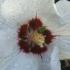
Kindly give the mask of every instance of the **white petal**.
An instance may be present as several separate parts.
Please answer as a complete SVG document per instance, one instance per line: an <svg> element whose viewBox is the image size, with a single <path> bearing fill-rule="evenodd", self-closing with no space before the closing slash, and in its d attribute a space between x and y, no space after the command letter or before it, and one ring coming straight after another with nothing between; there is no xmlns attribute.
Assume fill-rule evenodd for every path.
<svg viewBox="0 0 70 70"><path fill-rule="evenodd" d="M3 69L8 70L39 70L39 69L41 66L40 67L41 63L41 58L40 57L36 55L36 56L32 54L24 54L22 51L21 53L14 57L13 56L14 60L13 58L11 63L11 60L6 63L8 64L9 62L9 65L8 65Z"/></svg>
<svg viewBox="0 0 70 70"><path fill-rule="evenodd" d="M65 35L70 36L70 24L67 24L65 25L61 27L60 26L58 30L54 30L57 32L54 34L59 35L63 35L67 36Z"/></svg>
<svg viewBox="0 0 70 70"><path fill-rule="evenodd" d="M57 24L58 26L59 22L59 18L56 13L53 5L53 1L49 0L43 0L45 1L41 0L37 1L39 0L30 0L32 1L26 0L18 0L20 1L16 0L8 0L4 1L1 5L1 11L0 9L1 14L1 18L3 18L3 21L6 21L4 22L10 24L11 22L14 26L15 22L18 23L21 21L22 23L22 19L24 21L31 19L31 18L36 16L36 12L37 13L39 17L43 17L47 20L49 20L46 22L50 23L49 22L52 24L56 24L55 25Z"/></svg>
<svg viewBox="0 0 70 70"><path fill-rule="evenodd" d="M10 24L10 23L14 24L13 23L15 24L15 22L19 23L21 21L22 23L22 19L24 21L29 19L33 17L33 15L34 17L36 13L34 12L36 12L34 6L35 8L34 3L34 1L22 0L8 0L4 1L1 5L1 18L2 16L5 22L6 20L5 24L6 22Z"/></svg>
<svg viewBox="0 0 70 70"><path fill-rule="evenodd" d="M42 17L42 20L45 27L46 25L46 28L51 30L51 32L56 33L56 32L58 29L60 24L57 23L52 21L51 23L51 19L47 20L46 18Z"/></svg>
<svg viewBox="0 0 70 70"><path fill-rule="evenodd" d="M1 24L0 27L0 59L1 59L10 55L13 53L17 53L18 51L17 38L17 32L15 28L12 29L5 25Z"/></svg>
<svg viewBox="0 0 70 70"><path fill-rule="evenodd" d="M70 36L60 36L59 38L58 36L57 43L56 41L55 46L57 46L59 49L59 55L60 59L70 59Z"/></svg>
<svg viewBox="0 0 70 70"><path fill-rule="evenodd" d="M70 2L66 0L61 0L56 3L56 7L58 14L63 20L64 21L70 23L70 15L69 17L70 13L70 9L69 5L70 7Z"/></svg>

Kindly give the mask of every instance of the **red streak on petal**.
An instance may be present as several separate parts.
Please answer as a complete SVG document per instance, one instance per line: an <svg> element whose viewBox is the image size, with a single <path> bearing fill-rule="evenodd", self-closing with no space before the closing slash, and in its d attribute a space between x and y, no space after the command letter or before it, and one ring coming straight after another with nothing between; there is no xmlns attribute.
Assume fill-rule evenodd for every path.
<svg viewBox="0 0 70 70"><path fill-rule="evenodd" d="M23 24L19 29L18 37L19 36L21 38L27 34L28 25L27 24Z"/></svg>
<svg viewBox="0 0 70 70"><path fill-rule="evenodd" d="M29 23L30 27L34 30L36 30L43 25L42 24L42 23L40 19L36 18L29 21Z"/></svg>
<svg viewBox="0 0 70 70"><path fill-rule="evenodd" d="M51 31L50 30L46 30L44 34L46 35L45 40L46 43L49 44L51 43L54 38L54 36L53 36Z"/></svg>
<svg viewBox="0 0 70 70"><path fill-rule="evenodd" d="M43 53L47 51L47 46L42 48L40 46L36 45L33 47L32 46L31 52L35 54L39 54Z"/></svg>
<svg viewBox="0 0 70 70"><path fill-rule="evenodd" d="M29 53L30 51L29 52L29 47L27 43L20 40L18 44L19 44L20 48L20 50L22 50L24 52Z"/></svg>

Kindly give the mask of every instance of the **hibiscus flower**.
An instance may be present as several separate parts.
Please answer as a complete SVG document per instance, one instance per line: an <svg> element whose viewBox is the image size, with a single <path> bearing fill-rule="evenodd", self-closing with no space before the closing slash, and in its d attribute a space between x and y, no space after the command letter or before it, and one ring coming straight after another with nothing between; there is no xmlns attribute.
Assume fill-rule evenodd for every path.
<svg viewBox="0 0 70 70"><path fill-rule="evenodd" d="M68 37L69 34L70 36L69 30L70 32L69 27L69 25L64 25L63 27L61 23L60 25L60 21L58 16L57 16L52 3L52 0L38 0L40 1L36 0L30 0L32 1L26 0L8 0L4 1L1 5L1 11L0 9L1 14L0 14L1 19L1 23L2 23L0 28L2 29L0 36L0 47L1 51L0 49L1 54L0 55L1 58L0 67L1 70L40 70L38 69L43 70L52 70L50 69L55 70L55 69L58 70L60 69L60 67L58 55L58 51L57 49L60 45L60 48L63 44L64 46L69 42L65 43L67 42L64 43L64 39L65 41ZM37 35L42 36L40 37L44 39L39 44L38 42L40 42L38 38L38 41L37 41L36 36ZM46 26L45 31L45 32L41 34L41 32L43 29L41 30L40 28L44 26ZM45 51L41 51L39 52L34 50L39 49L41 50L41 48L46 49ZM32 45L36 46L34 47L28 46L30 45L28 43L29 41L31 46L31 42L36 43ZM43 45L44 41L47 45L46 47L44 46ZM37 12L37 17L39 17L37 20L37 18L33 18L36 16L36 12ZM28 41L23 43L22 43L24 39ZM37 54L41 53L42 58L38 55ZM35 27L32 23L36 24L36 26ZM26 36L28 35L28 38L24 37L25 36ZM26 50L23 50L23 46L24 48ZM29 36L28 32L29 33L31 34ZM45 39L44 36L44 35L46 35ZM18 42L20 43L18 46ZM29 39L30 37L31 39L31 40ZM22 49L21 51L19 50ZM19 29L19 33L18 31ZM40 18L40 21L39 19ZM28 53L25 53L26 52Z"/></svg>

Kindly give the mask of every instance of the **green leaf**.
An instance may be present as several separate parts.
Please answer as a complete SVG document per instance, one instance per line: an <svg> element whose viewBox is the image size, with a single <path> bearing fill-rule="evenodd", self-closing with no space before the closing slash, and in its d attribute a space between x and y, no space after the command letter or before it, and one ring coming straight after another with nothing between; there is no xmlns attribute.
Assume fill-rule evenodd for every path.
<svg viewBox="0 0 70 70"><path fill-rule="evenodd" d="M44 25L42 28L41 26L38 30L38 33L42 33L40 34L44 33L44 32L46 29Z"/></svg>

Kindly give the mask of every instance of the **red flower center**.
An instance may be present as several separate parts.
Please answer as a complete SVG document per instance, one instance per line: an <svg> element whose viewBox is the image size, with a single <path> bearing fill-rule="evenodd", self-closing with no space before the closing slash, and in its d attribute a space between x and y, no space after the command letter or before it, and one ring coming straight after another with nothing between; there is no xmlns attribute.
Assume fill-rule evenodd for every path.
<svg viewBox="0 0 70 70"><path fill-rule="evenodd" d="M21 50L26 53L30 53L30 52L34 54L39 54L43 53L47 51L47 45L49 45L52 41L54 37L49 29L45 28L43 25L43 24L39 18L34 18L30 20L29 20L28 24L24 24L20 26L18 33L19 42L18 40L18 42L20 49Z"/></svg>

